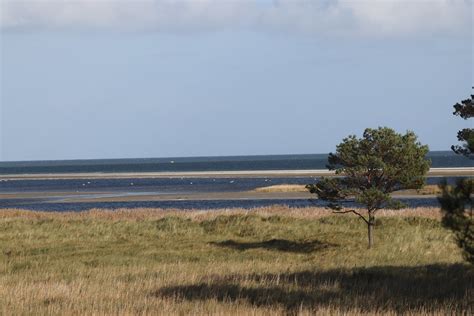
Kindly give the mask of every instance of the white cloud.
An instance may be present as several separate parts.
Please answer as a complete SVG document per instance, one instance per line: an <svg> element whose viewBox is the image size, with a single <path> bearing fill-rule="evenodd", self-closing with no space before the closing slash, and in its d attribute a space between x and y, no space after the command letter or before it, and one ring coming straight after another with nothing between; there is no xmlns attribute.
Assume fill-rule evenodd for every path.
<svg viewBox="0 0 474 316"><path fill-rule="evenodd" d="M472 32L472 0L289 0L128 0L1 0L0 26L4 30L29 29L95 29L165 31L196 31L220 29L245 29L299 31L311 33L337 34L388 35L402 35L420 33L465 33Z"/></svg>

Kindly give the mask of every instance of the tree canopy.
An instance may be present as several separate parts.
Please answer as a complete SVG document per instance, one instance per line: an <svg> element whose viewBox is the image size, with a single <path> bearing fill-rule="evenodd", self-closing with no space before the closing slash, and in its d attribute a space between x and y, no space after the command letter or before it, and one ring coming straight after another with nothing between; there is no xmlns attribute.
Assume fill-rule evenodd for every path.
<svg viewBox="0 0 474 316"><path fill-rule="evenodd" d="M444 214L442 222L444 226L452 230L453 231L458 245L463 251L464 256L468 262L474 264L474 228L473 205L474 203L472 195L474 192L474 178L469 179L462 179L458 180L455 186L450 186L445 182L441 184L442 194L438 199Z"/></svg>
<svg viewBox="0 0 474 316"><path fill-rule="evenodd" d="M406 189L419 189L424 185L425 175L430 167L430 161L425 158L429 147L421 144L414 133L410 131L402 135L387 127L380 127L376 129L365 129L362 138L357 138L354 134L346 138L336 147L336 152L329 154L327 168L335 171L336 177L325 177L316 183L308 185L307 189L318 196L318 198L327 201L329 207L338 213L353 213L359 216L368 226L369 248L373 243L372 229L375 224L375 214L377 210L384 208L401 208L401 203L393 200L390 194L395 191ZM352 197L356 202L364 207L368 213L364 216L359 210L345 208L343 203Z"/></svg>
<svg viewBox="0 0 474 316"><path fill-rule="evenodd" d="M458 245L463 251L464 256L467 261L474 264L474 226L473 207L474 202L472 196L474 193L474 178L465 178L457 181L456 185L452 186L448 185L446 181L440 184L442 194L438 199L440 203L443 214L443 225L453 231ZM465 143L461 145L452 146L453 151L466 156L470 159L474 159L474 128L467 128L458 132L458 140ZM466 120L474 117L474 105L473 101L474 95L471 95L471 99L464 100L454 105L455 110L453 114L461 117Z"/></svg>
<svg viewBox="0 0 474 316"><path fill-rule="evenodd" d="M464 144L460 145L453 145L452 150L457 153L467 156L474 159L474 128L464 128L458 132L457 139ZM466 120L474 117L474 95L470 95L472 97L462 101L454 105L454 110L453 114L462 118Z"/></svg>

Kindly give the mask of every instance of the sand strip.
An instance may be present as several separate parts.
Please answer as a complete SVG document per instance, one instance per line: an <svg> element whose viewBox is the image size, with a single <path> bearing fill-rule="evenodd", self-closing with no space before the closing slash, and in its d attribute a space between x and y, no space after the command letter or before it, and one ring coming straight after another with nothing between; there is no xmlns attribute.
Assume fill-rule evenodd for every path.
<svg viewBox="0 0 474 316"><path fill-rule="evenodd" d="M0 175L0 181L11 180L29 180L33 179L37 180L50 179L112 179L135 178L230 178L264 178L287 177L311 177L334 176L334 172L324 169L316 169L312 170L266 170L244 171L207 171L185 172L135 172L113 173L68 173L46 174L12 174ZM428 173L429 177L444 176L474 176L474 167L464 167L462 168L431 168Z"/></svg>

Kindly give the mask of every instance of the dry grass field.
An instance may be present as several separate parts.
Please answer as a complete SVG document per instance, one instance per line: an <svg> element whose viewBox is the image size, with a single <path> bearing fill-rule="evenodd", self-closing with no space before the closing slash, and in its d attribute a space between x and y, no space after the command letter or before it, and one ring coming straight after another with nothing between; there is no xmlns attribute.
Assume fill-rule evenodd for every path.
<svg viewBox="0 0 474 316"><path fill-rule="evenodd" d="M321 208L290 209L281 206L251 210L189 211L138 210L92 211L77 213L55 213L0 209L0 313L7 315L26 314L119 314L239 314L262 315L287 314L433 314L472 313L474 293L474 268L464 263L450 232L440 226L438 209L425 208L381 212L377 222L374 249L366 250L366 227L356 217L349 215L334 215Z"/></svg>
<svg viewBox="0 0 474 316"><path fill-rule="evenodd" d="M305 185L291 184L279 184L281 185L276 185L261 187L254 189L255 192L260 192L271 193L278 192L276 193L287 192L308 192L308 189L306 189Z"/></svg>
<svg viewBox="0 0 474 316"><path fill-rule="evenodd" d="M275 185L260 187L253 190L254 192L269 193L278 193L297 192L304 193L309 192L305 185L293 184L282 184L278 185ZM408 194L417 195L438 195L442 192L438 185L426 185L422 188L417 190L405 190L394 192L395 195L404 195Z"/></svg>

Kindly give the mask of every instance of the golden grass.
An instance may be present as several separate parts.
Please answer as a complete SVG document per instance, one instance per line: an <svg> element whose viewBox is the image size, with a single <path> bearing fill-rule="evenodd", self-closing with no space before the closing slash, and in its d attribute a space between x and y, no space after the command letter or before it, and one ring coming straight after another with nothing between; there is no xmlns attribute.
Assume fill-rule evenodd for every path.
<svg viewBox="0 0 474 316"><path fill-rule="evenodd" d="M290 209L281 205L250 210L234 209L211 211L187 211L150 209L54 213L17 210L0 210L0 313L7 315L18 314L181 314L240 314L244 315L313 314L427 314L470 313L472 305L474 274L473 267L464 264L450 232L441 227L437 208L423 208L381 212L376 227L376 246L370 251L366 249L366 228L357 218L349 215L335 216L323 208Z"/></svg>
<svg viewBox="0 0 474 316"><path fill-rule="evenodd" d="M276 185L261 187L257 188L253 190L254 192L275 193L297 192L304 192L308 193L308 191L305 187L305 185L289 184L279 184L281 185Z"/></svg>
<svg viewBox="0 0 474 316"><path fill-rule="evenodd" d="M119 220L152 220L161 219L167 217L179 217L197 220L204 220L213 219L219 216L226 215L245 215L252 214L266 217L276 215L285 216L293 218L311 219L335 215L332 211L323 207L309 207L293 208L283 205L272 205L272 206L253 208L254 209L235 208L211 210L191 210L173 209L139 208L129 209L125 208L111 209L93 209L86 211L79 212L75 211L53 212L36 211L17 209L0 209L0 219L10 218L70 220L75 219L96 219ZM441 214L438 207L419 207L417 208L407 208L399 210L380 210L376 213L378 217L390 216L405 217L423 217L437 219L441 219ZM360 213L365 214L365 210L361 209L357 209Z"/></svg>
<svg viewBox="0 0 474 316"><path fill-rule="evenodd" d="M257 188L252 191L254 192L267 193L289 193L293 192L302 193L308 193L308 191L305 187L305 185L289 184L281 184L279 185L274 185L262 187ZM426 185L422 188L417 190L404 190L395 192L395 194L409 194L430 195L438 195L442 192L438 185Z"/></svg>
<svg viewBox="0 0 474 316"><path fill-rule="evenodd" d="M418 190L417 189L417 193L423 195L440 195L442 191L441 190L438 185L426 185L422 188Z"/></svg>

